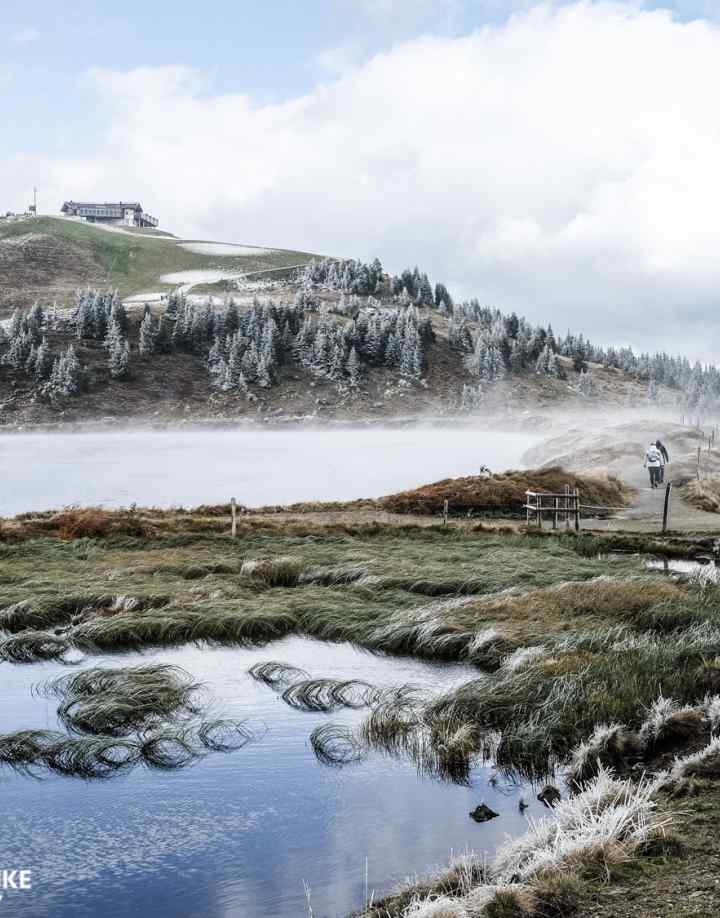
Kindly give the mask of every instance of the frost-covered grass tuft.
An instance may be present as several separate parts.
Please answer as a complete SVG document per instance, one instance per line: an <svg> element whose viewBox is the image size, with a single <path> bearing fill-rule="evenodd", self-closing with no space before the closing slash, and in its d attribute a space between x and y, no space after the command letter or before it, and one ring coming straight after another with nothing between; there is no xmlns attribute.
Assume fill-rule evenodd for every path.
<svg viewBox="0 0 720 918"><path fill-rule="evenodd" d="M690 736L699 732L703 727L704 717L702 709L688 705L682 706L672 699L660 695L656 701L650 706L647 716L639 731L640 744L645 747L656 745L670 736Z"/></svg>
<svg viewBox="0 0 720 918"><path fill-rule="evenodd" d="M708 720L711 732L714 733L720 731L720 695L707 696L703 704L705 714Z"/></svg>
<svg viewBox="0 0 720 918"><path fill-rule="evenodd" d="M535 645L537 646L520 647L504 660L502 664L503 668L511 672L515 672L527 666L540 659L547 654L547 648L543 645Z"/></svg>
<svg viewBox="0 0 720 918"><path fill-rule="evenodd" d="M413 900L404 913L404 918L471 918L470 914L461 900L444 895L438 896L432 895L426 898Z"/></svg>
<svg viewBox="0 0 720 918"><path fill-rule="evenodd" d="M608 756L615 759L621 756L629 740L628 730L624 725L617 723L610 724L599 724L588 739L582 743L573 750L568 771L568 780L575 783L585 781L597 772L600 763L605 761Z"/></svg>
<svg viewBox="0 0 720 918"><path fill-rule="evenodd" d="M553 817L533 822L525 835L508 843L498 851L492 869L498 880L507 882L514 878L525 882L542 871L557 869L567 865L592 868L593 872L607 871L620 855L628 854L654 834L662 830L665 822L655 815L655 802L651 799L654 787L644 780L637 784L616 778L601 766L596 777L585 785L579 794L561 801L554 808Z"/></svg>
<svg viewBox="0 0 720 918"><path fill-rule="evenodd" d="M720 778L720 736L716 736L703 749L681 758L676 759L668 775L667 783L676 789L681 787L690 779L695 777L702 778Z"/></svg>

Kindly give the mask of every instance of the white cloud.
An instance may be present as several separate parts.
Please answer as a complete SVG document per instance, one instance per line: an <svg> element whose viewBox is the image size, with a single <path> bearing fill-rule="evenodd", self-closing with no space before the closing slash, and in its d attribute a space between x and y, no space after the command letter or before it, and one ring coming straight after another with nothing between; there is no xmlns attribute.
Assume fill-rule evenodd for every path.
<svg viewBox="0 0 720 918"><path fill-rule="evenodd" d="M11 43L19 45L28 44L36 41L41 36L38 30L32 27L25 27L14 33L11 37Z"/></svg>
<svg viewBox="0 0 720 918"><path fill-rule="evenodd" d="M302 97L280 104L257 105L246 95L210 95L196 74L184 68L150 68L124 73L94 72L91 78L110 121L105 138L82 162L19 157L0 167L0 196L7 198L12 188L42 184L44 201L71 196L138 197L168 228L200 237L365 257L379 255L393 269L417 262L454 289L565 329L569 324L602 340L685 349L706 359L715 358L711 334L720 288L717 223L720 210L720 123L716 115L715 87L720 79L720 29L704 22L681 24L667 12L650 12L614 3L580 3L558 7L545 6L461 38L420 38L398 45Z"/></svg>

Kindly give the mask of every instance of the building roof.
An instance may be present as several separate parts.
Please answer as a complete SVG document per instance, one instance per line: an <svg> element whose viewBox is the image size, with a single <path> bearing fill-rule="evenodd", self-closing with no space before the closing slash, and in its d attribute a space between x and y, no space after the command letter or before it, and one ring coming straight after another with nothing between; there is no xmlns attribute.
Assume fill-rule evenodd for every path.
<svg viewBox="0 0 720 918"><path fill-rule="evenodd" d="M99 207L126 208L130 207L137 210L138 209L142 210L142 205L138 202L126 202L122 201L116 202L82 202L70 200L63 203L63 209L70 207Z"/></svg>

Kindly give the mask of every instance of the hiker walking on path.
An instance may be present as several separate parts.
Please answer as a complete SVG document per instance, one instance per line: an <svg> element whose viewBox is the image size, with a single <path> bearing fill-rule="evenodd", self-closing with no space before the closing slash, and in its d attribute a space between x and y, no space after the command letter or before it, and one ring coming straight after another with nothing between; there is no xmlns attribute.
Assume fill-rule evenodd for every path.
<svg viewBox="0 0 720 918"><path fill-rule="evenodd" d="M653 490L659 486L660 476L662 465L662 454L655 444L651 443L646 453L644 467L649 469L650 485Z"/></svg>
<svg viewBox="0 0 720 918"><path fill-rule="evenodd" d="M661 454L662 462L660 469L659 481L663 484L665 476L665 467L669 462L669 454L667 449L659 439L654 444Z"/></svg>

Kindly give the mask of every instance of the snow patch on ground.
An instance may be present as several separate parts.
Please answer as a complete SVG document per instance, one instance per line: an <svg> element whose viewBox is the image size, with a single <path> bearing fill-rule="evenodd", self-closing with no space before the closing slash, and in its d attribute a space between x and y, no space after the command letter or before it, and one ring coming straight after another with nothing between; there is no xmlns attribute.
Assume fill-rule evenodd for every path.
<svg viewBox="0 0 720 918"><path fill-rule="evenodd" d="M211 256L240 257L266 255L274 254L277 250L258 247L221 243L197 242L183 242L178 245L184 249L196 254Z"/></svg>
<svg viewBox="0 0 720 918"><path fill-rule="evenodd" d="M133 295L124 299L123 302L127 304L142 303L152 303L161 302L167 295L160 292L153 292L151 293L141 293Z"/></svg>
<svg viewBox="0 0 720 918"><path fill-rule="evenodd" d="M186 286L186 285L193 286L201 284L211 284L226 280L232 280L242 276L242 274L235 272L231 272L214 269L206 270L189 270L176 272L163 275L159 278L162 283Z"/></svg>

